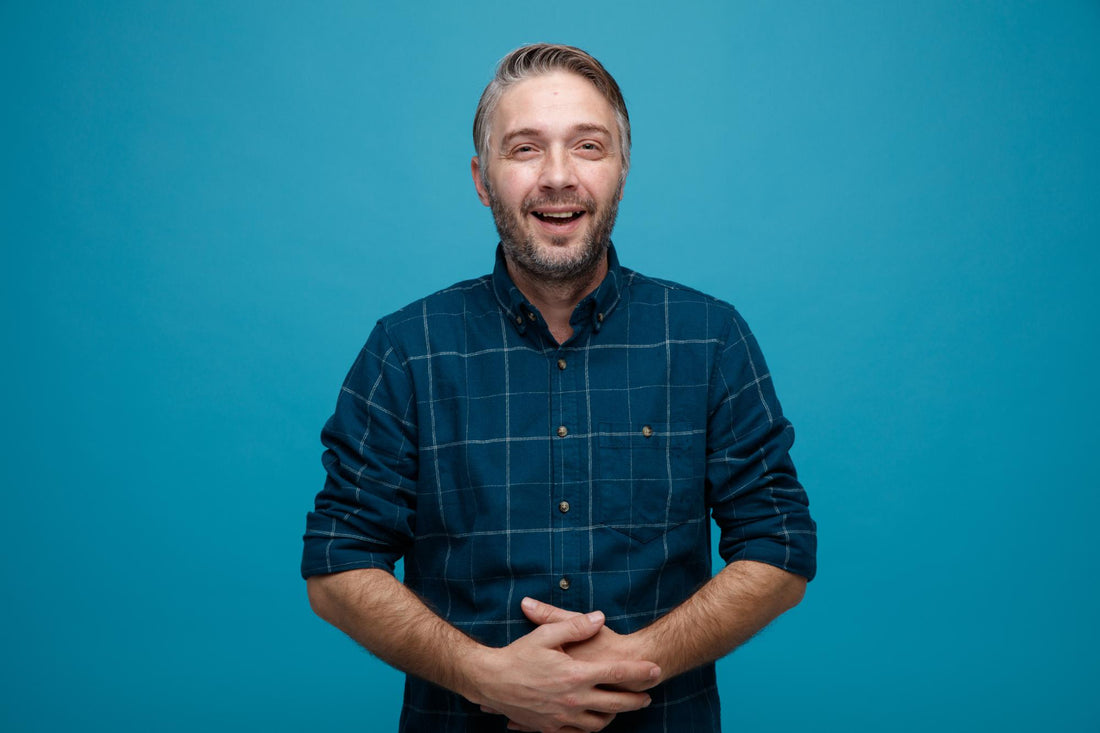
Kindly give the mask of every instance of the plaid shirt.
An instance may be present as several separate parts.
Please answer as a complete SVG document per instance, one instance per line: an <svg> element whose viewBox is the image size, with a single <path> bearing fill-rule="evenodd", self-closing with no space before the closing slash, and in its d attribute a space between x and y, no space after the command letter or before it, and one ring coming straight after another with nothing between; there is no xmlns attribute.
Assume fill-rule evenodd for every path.
<svg viewBox="0 0 1100 733"><path fill-rule="evenodd" d="M306 576L373 567L393 571L396 560L405 557L405 583L454 626L487 645L504 646L532 629L518 605L525 594L576 611L602 610L611 629L633 632L673 609L711 576L709 511L720 531L719 552L725 561L758 560L809 578L815 573L816 530L789 454L794 430L781 413L764 360L745 323L732 306L680 285L647 277L621 267L612 247L606 279L573 311L573 338L559 346L539 313L512 283L499 248L494 274L451 286L379 321L342 386L335 413L322 432L327 480L308 518L302 572ZM608 731L718 731L719 713L713 665L705 665L653 689L650 708L618 716ZM407 681L402 731L504 731L504 718L485 715L461 697L411 676Z"/></svg>

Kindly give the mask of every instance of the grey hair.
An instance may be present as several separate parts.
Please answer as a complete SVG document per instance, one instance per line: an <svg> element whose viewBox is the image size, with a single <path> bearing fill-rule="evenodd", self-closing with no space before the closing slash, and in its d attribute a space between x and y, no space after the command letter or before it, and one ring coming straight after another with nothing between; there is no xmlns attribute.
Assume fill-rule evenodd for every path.
<svg viewBox="0 0 1100 733"><path fill-rule="evenodd" d="M523 46L507 54L498 64L493 78L482 93L475 114L473 126L473 140L479 160L482 180L487 183L487 170L490 130L489 122L504 92L516 84L529 78L557 71L574 73L589 81L610 104L615 114L621 146L622 176L624 180L629 167L631 142L630 123L624 98L616 81L594 57L579 48L563 45L539 43Z"/></svg>

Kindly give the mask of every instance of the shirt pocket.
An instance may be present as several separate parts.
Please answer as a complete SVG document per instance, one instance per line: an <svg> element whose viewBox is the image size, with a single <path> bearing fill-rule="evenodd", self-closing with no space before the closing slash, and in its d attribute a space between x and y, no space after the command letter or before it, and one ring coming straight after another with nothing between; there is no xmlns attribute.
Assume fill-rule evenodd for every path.
<svg viewBox="0 0 1100 733"><path fill-rule="evenodd" d="M695 437L690 422L663 423L634 423L600 423L598 437L598 473L595 498L596 522L644 543L661 536L674 527L703 514L703 482L693 446Z"/></svg>

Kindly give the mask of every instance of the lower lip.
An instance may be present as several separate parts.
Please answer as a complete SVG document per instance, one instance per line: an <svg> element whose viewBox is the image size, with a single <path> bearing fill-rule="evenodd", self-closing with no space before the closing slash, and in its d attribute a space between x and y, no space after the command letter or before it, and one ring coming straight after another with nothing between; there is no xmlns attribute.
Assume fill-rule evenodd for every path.
<svg viewBox="0 0 1100 733"><path fill-rule="evenodd" d="M585 218L586 214L570 219L563 223L558 223L541 219L532 214L531 216L537 223L540 229L548 234L560 236L573 233L580 228Z"/></svg>

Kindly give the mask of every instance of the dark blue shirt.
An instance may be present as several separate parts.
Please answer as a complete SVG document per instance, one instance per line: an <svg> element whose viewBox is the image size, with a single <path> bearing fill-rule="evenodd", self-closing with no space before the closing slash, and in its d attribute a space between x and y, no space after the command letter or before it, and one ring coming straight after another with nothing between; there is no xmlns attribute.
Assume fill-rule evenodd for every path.
<svg viewBox="0 0 1100 733"><path fill-rule="evenodd" d="M608 275L572 314L573 337L559 346L538 312L510 280L499 248L493 274L445 289L380 320L352 367L322 436L327 481L308 517L302 572L306 576L373 567L393 571L396 560L405 558L405 583L454 626L487 645L503 646L532 630L519 605L525 595L576 611L602 610L615 632L631 633L673 609L711 576L709 513L719 529L719 551L724 561L759 560L811 579L815 571L816 530L789 454L794 430L782 414L766 364L749 329L732 306L688 288L621 268L612 247ZM718 731L719 713L713 665L705 665L653 689L650 708L618 716L608 731ZM459 696L412 676L407 680L402 731L504 731L505 718L485 715Z"/></svg>

